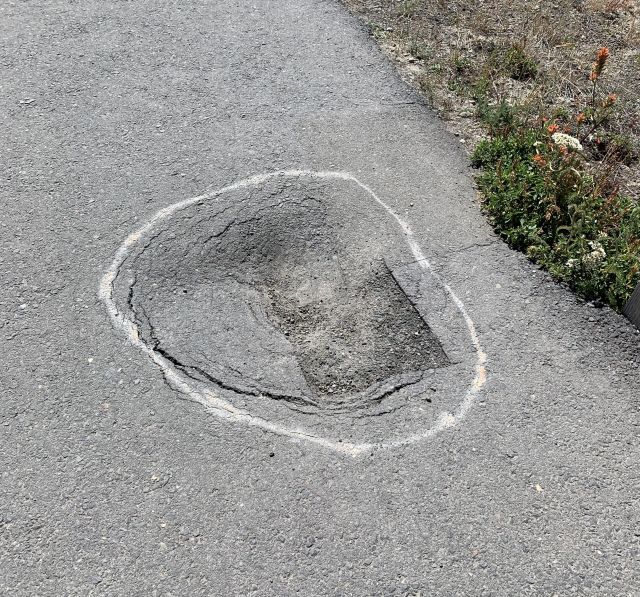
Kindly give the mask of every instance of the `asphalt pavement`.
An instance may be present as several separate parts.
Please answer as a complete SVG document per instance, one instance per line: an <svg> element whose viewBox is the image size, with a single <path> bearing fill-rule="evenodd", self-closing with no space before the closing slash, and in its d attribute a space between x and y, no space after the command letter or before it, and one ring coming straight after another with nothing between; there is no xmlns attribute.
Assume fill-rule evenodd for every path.
<svg viewBox="0 0 640 597"><path fill-rule="evenodd" d="M466 153L419 97L404 84L358 22L335 0L190 0L6 0L0 8L1 115L0 306L0 593L8 595L303 595L500 595L640 596L640 334L623 316L582 302L496 238L480 212ZM459 376L459 391L432 434L416 432L410 396L394 402L394 411L354 421L361 444L375 426L375 441L362 450L335 449L351 423L348 418L330 428L331 442L311 441L301 433L288 433L286 409L272 426L263 392L255 390L228 417L187 390L113 318L101 285L125 239L179 202L216 193L260 174L291 172L336 172L356 178L388 208L391 253L403 242L422 255L467 326L470 344L482 358ZM363 217L344 216L357 239L370 241L388 222L367 214L361 186L358 197L340 194L348 215L350 201ZM320 360L305 343L314 326L292 326L291 335L307 380ZM192 344L172 319L171 302L164 302L168 339L188 348ZM429 323L445 348L452 320ZM375 295L380 305L404 302L395 290ZM325 371L316 386L329 393L336 371ZM403 335L416 318L402 304L400 321ZM289 277L268 288L298 296ZM380 363L383 356L362 350L366 363ZM190 234L185 222L174 239ZM305 189L305 198L329 191ZM423 410L439 408L436 397Z"/></svg>

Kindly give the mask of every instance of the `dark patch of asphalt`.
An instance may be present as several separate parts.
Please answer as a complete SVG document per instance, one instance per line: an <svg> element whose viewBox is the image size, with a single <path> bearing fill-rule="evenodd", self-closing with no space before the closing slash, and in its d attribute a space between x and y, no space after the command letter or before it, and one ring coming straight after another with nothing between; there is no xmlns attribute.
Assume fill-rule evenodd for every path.
<svg viewBox="0 0 640 597"><path fill-rule="evenodd" d="M0 341L2 356L0 416L0 592L16 595L636 595L640 592L638 430L640 336L623 317L582 303L492 236L475 203L471 172L457 143L394 73L357 22L332 0L205 2L40 0L2 4L2 167ZM221 421L167 386L159 369L115 331L97 294L97 284L123 239L161 208L256 173L289 168L351 171L409 223L437 271L465 303L488 357L488 381L474 407L459 426L415 445L353 458L247 426Z"/></svg>

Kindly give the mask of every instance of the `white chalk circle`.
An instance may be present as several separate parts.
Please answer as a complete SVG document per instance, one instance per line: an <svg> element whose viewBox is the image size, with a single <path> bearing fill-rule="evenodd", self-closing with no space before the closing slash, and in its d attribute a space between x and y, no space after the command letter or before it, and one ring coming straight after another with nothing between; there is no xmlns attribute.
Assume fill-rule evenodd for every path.
<svg viewBox="0 0 640 597"><path fill-rule="evenodd" d="M115 328L122 331L130 343L144 353L161 369L166 380L174 389L202 405L213 414L222 419L257 427L273 433L308 442L351 456L355 456L378 449L389 449L416 443L456 426L464 419L486 381L486 355L481 346L476 329L462 302L453 291L434 271L417 242L409 225L388 207L371 189L349 173L337 171L282 170L250 177L216 191L175 203L160 210L147 223L127 237L116 253L110 266L101 279L98 295L105 305ZM175 367L173 363L146 342L128 306L120 309L114 296L114 284L123 264L135 249L154 232L156 227L180 211L193 205L216 200L226 193L251 187L258 187L271 180L285 178L345 181L355 184L388 213L397 224L416 264L438 284L451 301L461 316L472 346L474 375L470 385L461 389L459 402L455 408L441 412L431 426L388 441L366 442L348 442L325 436L304 428L291 426L252 413L229 402L212 389L199 386Z"/></svg>

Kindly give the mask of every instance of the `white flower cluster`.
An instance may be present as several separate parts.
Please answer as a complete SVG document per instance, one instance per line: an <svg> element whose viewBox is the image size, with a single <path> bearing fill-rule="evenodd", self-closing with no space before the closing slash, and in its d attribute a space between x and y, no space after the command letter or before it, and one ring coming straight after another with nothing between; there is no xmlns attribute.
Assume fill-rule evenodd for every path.
<svg viewBox="0 0 640 597"><path fill-rule="evenodd" d="M553 142L558 145L571 148L578 151L582 151L583 147L578 139L570 135L563 133L557 132L552 135Z"/></svg>
<svg viewBox="0 0 640 597"><path fill-rule="evenodd" d="M606 252L600 242L596 241L589 241L589 245L592 250L580 259L572 258L566 261L566 266L571 269L575 269L581 264L588 269L593 269L599 265L606 257Z"/></svg>
<svg viewBox="0 0 640 597"><path fill-rule="evenodd" d="M606 257L606 253L602 245L597 241L589 241L589 244L592 250L588 253L582 257L582 261L586 268L594 268L600 264Z"/></svg>

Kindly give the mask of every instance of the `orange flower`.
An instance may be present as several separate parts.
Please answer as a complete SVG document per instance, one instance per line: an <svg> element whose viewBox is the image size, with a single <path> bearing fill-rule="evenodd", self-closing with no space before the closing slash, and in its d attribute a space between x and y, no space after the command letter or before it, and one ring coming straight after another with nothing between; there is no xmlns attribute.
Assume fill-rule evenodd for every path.
<svg viewBox="0 0 640 597"><path fill-rule="evenodd" d="M613 93L610 93L607 97L611 104L615 103L617 100L617 95Z"/></svg>
<svg viewBox="0 0 640 597"><path fill-rule="evenodd" d="M548 125L547 129L550 134L552 134L558 131L559 130L559 126L557 124L553 124L549 126Z"/></svg>
<svg viewBox="0 0 640 597"><path fill-rule="evenodd" d="M579 124L585 121L586 119L586 118L585 114L581 112L576 117L576 122Z"/></svg>
<svg viewBox="0 0 640 597"><path fill-rule="evenodd" d="M592 67L592 70L588 80L595 81L599 78L610 55L609 49L606 47L602 47L596 54L596 59Z"/></svg>
<svg viewBox="0 0 640 597"><path fill-rule="evenodd" d="M533 161L537 163L541 167L546 165L546 160L539 154L537 154L533 156Z"/></svg>

